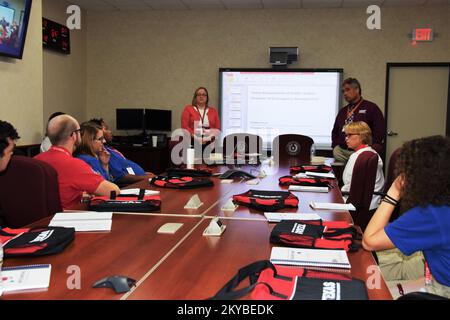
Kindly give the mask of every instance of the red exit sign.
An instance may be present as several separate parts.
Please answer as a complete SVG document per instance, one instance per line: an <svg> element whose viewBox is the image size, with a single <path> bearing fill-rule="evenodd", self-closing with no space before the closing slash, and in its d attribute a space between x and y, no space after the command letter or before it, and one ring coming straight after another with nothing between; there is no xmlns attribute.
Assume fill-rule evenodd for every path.
<svg viewBox="0 0 450 320"><path fill-rule="evenodd" d="M420 42L429 42L433 41L433 29L430 27L426 27L428 28L417 28L413 29L412 38L413 41Z"/></svg>

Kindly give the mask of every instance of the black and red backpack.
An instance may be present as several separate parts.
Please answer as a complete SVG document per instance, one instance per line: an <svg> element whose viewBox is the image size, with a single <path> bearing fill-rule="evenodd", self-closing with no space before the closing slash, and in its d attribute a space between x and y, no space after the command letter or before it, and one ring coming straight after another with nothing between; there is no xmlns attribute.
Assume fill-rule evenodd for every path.
<svg viewBox="0 0 450 320"><path fill-rule="evenodd" d="M34 228L12 229L8 228L0 229L0 243L3 243L3 249L5 257L28 256L40 256L56 254L61 252L74 240L75 234L75 228L53 227L38 227Z"/></svg>
<svg viewBox="0 0 450 320"><path fill-rule="evenodd" d="M212 170L208 168L198 169L177 168L171 168L167 169L167 176L172 177L211 177L212 175Z"/></svg>
<svg viewBox="0 0 450 320"><path fill-rule="evenodd" d="M161 210L161 199L159 195L145 195L145 190L141 189L138 195L117 195L112 191L110 197L104 196L95 196L90 200L89 209L94 211L103 212L153 212Z"/></svg>
<svg viewBox="0 0 450 320"><path fill-rule="evenodd" d="M293 176L299 173L311 172L318 173L330 173L333 171L331 166L323 165L304 165L300 166L293 166L290 168L290 172Z"/></svg>
<svg viewBox="0 0 450 320"><path fill-rule="evenodd" d="M309 177L303 178L299 178L291 176L284 176L279 179L279 185L281 186L285 186L296 185L301 186L322 187L326 187L331 188L333 187L329 179L323 178Z"/></svg>
<svg viewBox="0 0 450 320"><path fill-rule="evenodd" d="M150 180L150 184L156 186L156 187L178 189L191 189L205 187L210 187L214 185L213 181L208 178L202 177L178 176L168 177L170 176L156 176Z"/></svg>
<svg viewBox="0 0 450 320"><path fill-rule="evenodd" d="M324 249L343 249L347 251L357 251L360 247L355 240L361 240L361 236L355 227L344 221L333 221L333 222L318 220L305 221L289 220L284 220L277 224L272 231L270 238L271 243L293 247Z"/></svg>
<svg viewBox="0 0 450 320"><path fill-rule="evenodd" d="M251 208L257 210L265 212L271 212L286 208L297 208L299 201L297 197L290 192L278 191L268 191L254 190L250 190L245 193L233 196L233 200L234 204L246 206Z"/></svg>
<svg viewBox="0 0 450 320"><path fill-rule="evenodd" d="M251 300L368 300L368 296L365 282L351 277L344 274L313 270L288 266L273 265L270 261L264 260L248 265L240 269L235 276L209 300L228 300L241 298L251 293ZM240 286L241 282L248 279L249 285L246 287Z"/></svg>

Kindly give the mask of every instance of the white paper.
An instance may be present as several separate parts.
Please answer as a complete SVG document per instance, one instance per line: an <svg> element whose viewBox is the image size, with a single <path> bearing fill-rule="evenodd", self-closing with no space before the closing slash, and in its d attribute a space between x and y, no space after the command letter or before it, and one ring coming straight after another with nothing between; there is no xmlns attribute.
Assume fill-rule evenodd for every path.
<svg viewBox="0 0 450 320"><path fill-rule="evenodd" d="M328 203L323 203L311 202L310 205L313 209L318 210L316 209L327 210L343 210L356 211L356 208L351 204Z"/></svg>
<svg viewBox="0 0 450 320"><path fill-rule="evenodd" d="M3 268L1 272L2 276L0 279L3 292L21 291L25 290L40 289L44 289L49 287L50 281L51 269L51 265L37 265L33 266L25 266L10 268Z"/></svg>
<svg viewBox="0 0 450 320"><path fill-rule="evenodd" d="M324 187L306 186L290 185L289 187L289 191L298 192L310 192L327 193L329 192L329 188L328 187Z"/></svg>
<svg viewBox="0 0 450 320"><path fill-rule="evenodd" d="M315 177L328 178L335 179L335 175L332 173L322 173L310 172L306 172L307 177L308 176Z"/></svg>
<svg viewBox="0 0 450 320"><path fill-rule="evenodd" d="M305 221L316 220L320 220L321 218L320 216L316 214L298 213L290 213L270 212L263 213L268 221L269 222L279 222L283 220L300 220Z"/></svg>
<svg viewBox="0 0 450 320"><path fill-rule="evenodd" d="M324 267L330 267L351 269L351 266L347 254L345 250L331 250L311 249L280 247L273 247L270 260L273 264L286 265L311 266Z"/></svg>
<svg viewBox="0 0 450 320"><path fill-rule="evenodd" d="M120 194L123 195L139 195L140 189L136 188L132 188L134 189L127 189L121 190ZM145 190L145 195L148 196L155 195L159 195L160 193L160 191L152 190Z"/></svg>
<svg viewBox="0 0 450 320"><path fill-rule="evenodd" d="M113 212L67 212L63 213L58 213L54 216L49 225L51 227L58 227L75 228L76 233L77 232L108 231L110 231L112 226L112 220Z"/></svg>
<svg viewBox="0 0 450 320"><path fill-rule="evenodd" d="M70 212L56 213L52 220L52 222L57 221L68 221L89 220L111 220L112 218L113 213L111 212L98 212L88 211L85 211L81 212Z"/></svg>
<svg viewBox="0 0 450 320"><path fill-rule="evenodd" d="M75 228L75 232L90 232L111 231L112 225L112 220L69 220L67 221L61 220L57 221L53 221L48 225L51 227L56 227Z"/></svg>

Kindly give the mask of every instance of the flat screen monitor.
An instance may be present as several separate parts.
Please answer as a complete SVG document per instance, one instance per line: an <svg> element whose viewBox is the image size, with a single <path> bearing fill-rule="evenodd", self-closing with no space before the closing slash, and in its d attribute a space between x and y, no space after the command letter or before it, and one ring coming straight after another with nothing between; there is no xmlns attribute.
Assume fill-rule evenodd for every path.
<svg viewBox="0 0 450 320"><path fill-rule="evenodd" d="M277 136L283 134L299 134L309 136L314 140L316 149L331 149L331 133L340 104L341 94L342 69L288 69L284 70L276 69L223 69L219 69L220 77L220 105L222 129L222 134L226 135L234 133L249 133L261 135L264 142L264 149L271 149L273 139Z"/></svg>
<svg viewBox="0 0 450 320"><path fill-rule="evenodd" d="M0 1L0 55L20 59L22 59L26 37L31 8L32 0L16 0L12 1Z"/></svg>
<svg viewBox="0 0 450 320"><path fill-rule="evenodd" d="M143 130L144 126L144 109L116 109L116 130Z"/></svg>
<svg viewBox="0 0 450 320"><path fill-rule="evenodd" d="M172 131L172 112L173 111L169 110L149 109L145 109L145 127L147 130L158 131L164 131L168 132Z"/></svg>

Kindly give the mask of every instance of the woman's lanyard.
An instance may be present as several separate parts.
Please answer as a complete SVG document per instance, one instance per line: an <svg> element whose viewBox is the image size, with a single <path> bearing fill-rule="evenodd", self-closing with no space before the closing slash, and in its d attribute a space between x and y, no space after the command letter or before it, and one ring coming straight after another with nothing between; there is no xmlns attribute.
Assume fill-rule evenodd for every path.
<svg viewBox="0 0 450 320"><path fill-rule="evenodd" d="M201 113L198 107L196 105L195 107L200 116L201 120L202 128L204 125L204 121L208 107L206 105L203 112L203 116Z"/></svg>
<svg viewBox="0 0 450 320"><path fill-rule="evenodd" d="M349 124L349 123L353 122L353 120L354 114L359 107L360 107L364 100L361 98L360 102L351 110L348 110L347 113L347 117L345 121L345 124Z"/></svg>

